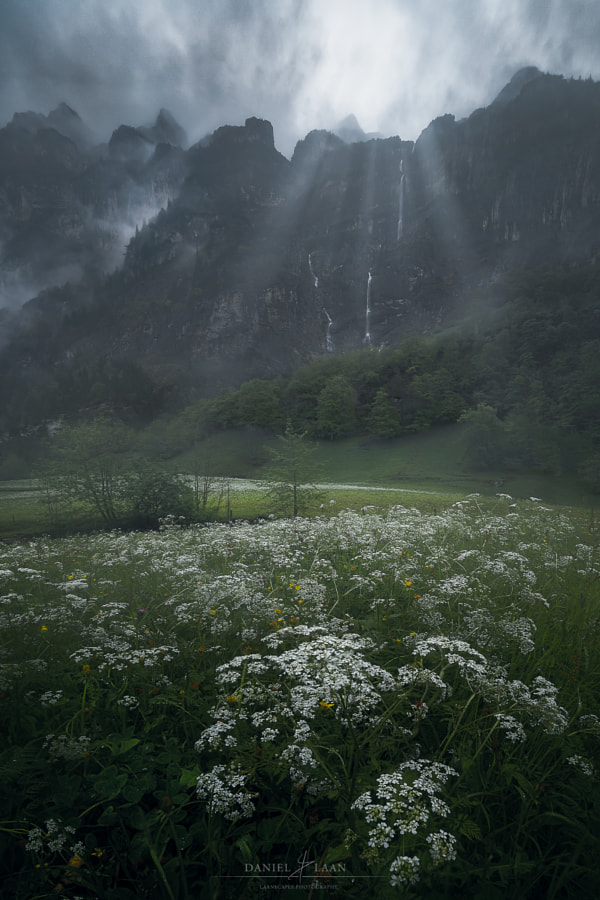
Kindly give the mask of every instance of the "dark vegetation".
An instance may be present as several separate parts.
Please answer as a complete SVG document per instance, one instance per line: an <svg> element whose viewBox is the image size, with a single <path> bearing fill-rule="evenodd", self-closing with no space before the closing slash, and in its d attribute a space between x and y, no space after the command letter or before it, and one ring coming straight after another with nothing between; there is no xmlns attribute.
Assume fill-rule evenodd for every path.
<svg viewBox="0 0 600 900"><path fill-rule="evenodd" d="M573 471L580 465L590 466L600 434L600 267L581 270L551 270L511 275L473 296L472 317L436 335L409 338L396 349L368 350L323 357L287 378L249 381L229 394L196 402L176 415L162 432L166 440L170 434L174 444L191 441L194 429L213 431L252 426L280 432L288 419L314 439L333 440L354 435L369 435L385 439L422 431L437 425L463 420L470 428L469 462L484 469L500 464L558 473Z"/></svg>
<svg viewBox="0 0 600 900"><path fill-rule="evenodd" d="M38 419L58 396L72 424L104 416L130 426L129 449L161 466L191 453L213 435L230 430L260 429L267 433L283 434L287 422L310 439L328 442L359 435L385 440L420 432L445 423L465 422L465 462L471 470L520 469L557 474L581 474L594 486L600 477L600 308L600 266L512 273L473 294L457 323L434 335L407 338L399 347L326 355L286 377L248 380L236 390L185 405L183 398L171 395L168 405L142 370L133 363L111 361L75 372L66 368L26 397ZM25 477L41 454L40 430L3 444L0 472L4 478Z"/></svg>

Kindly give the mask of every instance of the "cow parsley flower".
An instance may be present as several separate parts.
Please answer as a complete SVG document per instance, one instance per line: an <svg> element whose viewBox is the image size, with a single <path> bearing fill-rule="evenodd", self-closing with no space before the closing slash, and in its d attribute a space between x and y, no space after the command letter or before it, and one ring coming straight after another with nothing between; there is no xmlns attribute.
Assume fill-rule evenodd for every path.
<svg viewBox="0 0 600 900"><path fill-rule="evenodd" d="M65 734L61 734L57 736L50 734L46 736L43 747L47 749L51 758L56 759L75 760L84 758L89 755L89 749L91 742L91 738L82 734L77 740L71 738Z"/></svg>
<svg viewBox="0 0 600 900"><path fill-rule="evenodd" d="M505 732L507 739L515 743L518 742L525 742L527 736L523 724L514 717L515 716L504 714L496 714L495 716L500 726Z"/></svg>
<svg viewBox="0 0 600 900"><path fill-rule="evenodd" d="M447 817L451 810L441 797L440 793L448 779L458 773L451 766L423 759L402 763L394 772L382 774L378 779L374 799L370 790L362 794L353 802L351 808L361 813L370 828L368 834L369 856L389 847L396 836L402 837L404 847L417 846L432 817ZM393 886L416 883L420 862L419 857L403 857L395 858L390 867ZM454 858L454 837L445 831L431 832L426 838L435 864Z"/></svg>
<svg viewBox="0 0 600 900"><path fill-rule="evenodd" d="M416 884L419 880L420 859L416 856L409 857L407 856L398 856L392 862L390 866L391 877L390 881L391 887L397 887Z"/></svg>
<svg viewBox="0 0 600 900"><path fill-rule="evenodd" d="M427 835L426 840L430 846L430 854L435 865L439 865L444 862L456 859L456 838L451 834L442 830L441 831Z"/></svg>
<svg viewBox="0 0 600 900"><path fill-rule="evenodd" d="M595 775L595 771L593 765L588 761L579 755L573 755L566 760L570 765L574 766L587 776L593 778Z"/></svg>
<svg viewBox="0 0 600 900"><path fill-rule="evenodd" d="M221 814L227 819L234 822L242 818L250 818L255 810L254 799L256 795L245 790L247 776L234 766L217 765L209 772L201 775L197 778L196 791L199 798L206 800L207 811L212 814Z"/></svg>

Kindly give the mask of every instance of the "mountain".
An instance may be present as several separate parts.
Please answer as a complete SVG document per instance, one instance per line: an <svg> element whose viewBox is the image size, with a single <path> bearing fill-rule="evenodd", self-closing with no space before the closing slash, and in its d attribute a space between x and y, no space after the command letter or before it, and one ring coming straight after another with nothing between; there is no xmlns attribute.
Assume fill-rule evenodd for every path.
<svg viewBox="0 0 600 900"><path fill-rule="evenodd" d="M333 132L346 143L352 143L381 138L382 134L373 132L369 133L364 132L354 114L350 114L338 124Z"/></svg>
<svg viewBox="0 0 600 900"><path fill-rule="evenodd" d="M395 346L409 335L428 333L473 315L472 293L507 272L553 265L582 266L597 259L600 223L600 83L567 79L528 68L517 74L491 105L458 122L450 114L434 120L414 143L396 137L346 142L331 132L313 131L299 142L290 161L276 150L271 123L252 117L242 126L224 126L186 150L185 133L165 110L151 127L118 127L106 145L94 146L77 137L71 113L18 116L0 132L0 269L4 297L16 307L25 296L38 296L0 318L4 339L0 368L5 386L0 412L8 430L94 404L94 391L85 387L102 370L130 373L121 380L151 393L156 407L220 391L252 378L287 372L316 357L363 347Z"/></svg>
<svg viewBox="0 0 600 900"><path fill-rule="evenodd" d="M182 150L164 142L166 137L181 138L185 133L165 110L161 111L153 127L136 129L123 125L115 131L107 145L93 146L91 131L65 103L45 116L33 113L16 114L8 125L0 131L0 307L13 308L47 288L68 282L88 284L120 265L127 242L143 220L152 218L178 191L183 177Z"/></svg>
<svg viewBox="0 0 600 900"><path fill-rule="evenodd" d="M511 80L499 93L493 102L495 104L505 104L518 97L524 87L530 82L542 76L542 72L535 66L529 66L521 69L515 73Z"/></svg>

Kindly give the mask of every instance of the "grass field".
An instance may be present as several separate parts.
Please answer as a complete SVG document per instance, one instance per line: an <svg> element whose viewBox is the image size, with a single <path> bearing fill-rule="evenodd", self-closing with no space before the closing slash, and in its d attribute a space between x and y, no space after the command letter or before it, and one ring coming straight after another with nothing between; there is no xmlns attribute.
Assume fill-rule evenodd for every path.
<svg viewBox="0 0 600 900"><path fill-rule="evenodd" d="M590 493L589 487L576 478L521 472L468 472L463 465L463 438L460 426L452 425L390 441L369 441L357 438L314 445L313 459L319 471L318 480L328 485L323 499L326 504L334 498L337 508L359 509L364 505L383 509L394 503L409 503L428 512L445 508L448 504L472 492L492 497L499 492L506 492L517 498L540 497L546 502L587 509L590 515L599 497ZM189 453L164 464L177 472L192 472L198 460L217 476L230 480L233 494L230 505L235 517L252 518L269 515L269 502L254 489L244 491L243 480L250 479L254 482L265 477L269 459L267 447L276 445L276 441L258 430L250 429L242 434L235 432L219 434L197 449L195 460ZM0 482L0 537L37 534L49 531L49 522L40 485L33 480ZM84 514L71 519L75 528L90 530L102 524ZM227 504L222 503L218 514L222 516ZM389 489L386 497L382 492L383 488Z"/></svg>
<svg viewBox="0 0 600 900"><path fill-rule="evenodd" d="M399 503L383 511L341 511L313 517L179 528L167 523L160 532L79 535L0 544L0 724L3 730L0 843L3 891L14 900L61 897L95 900L243 898L298 890L311 897L324 890L341 897L512 900L594 897L600 875L600 660L598 535L587 514L503 496L465 498L430 512Z"/></svg>
<svg viewBox="0 0 600 900"><path fill-rule="evenodd" d="M387 486L394 489L403 488L461 496L474 491L490 496L503 489L517 497L541 496L546 502L576 506L590 506L593 502L589 487L576 478L524 472L517 473L503 470L484 472L469 471L464 464L464 433L460 424L436 427L420 433L387 441L359 438L317 444L314 457L322 472L322 480L327 482ZM200 458L218 459L222 474L261 479L268 465L268 453L264 447L271 444L259 430L249 430L242 435L238 432L220 434L198 451ZM190 470L190 456L180 458L177 464L182 471Z"/></svg>

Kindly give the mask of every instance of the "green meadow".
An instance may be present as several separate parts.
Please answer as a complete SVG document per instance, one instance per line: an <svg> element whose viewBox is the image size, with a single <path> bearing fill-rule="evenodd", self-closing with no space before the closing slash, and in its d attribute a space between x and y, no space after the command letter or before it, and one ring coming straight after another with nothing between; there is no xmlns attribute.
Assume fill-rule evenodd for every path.
<svg viewBox="0 0 600 900"><path fill-rule="evenodd" d="M328 490L313 515L179 526L173 518L151 532L115 531L24 539L0 544L0 711L3 733L0 841L3 891L18 900L58 897L106 900L254 897L300 891L306 896L441 898L578 898L595 896L600 870L597 839L600 832L600 661L598 532L591 511L512 496L504 487L453 497L442 481L404 491ZM354 508L343 508L342 499L353 496ZM352 444L347 459L365 451Z"/></svg>
<svg viewBox="0 0 600 900"><path fill-rule="evenodd" d="M361 509L364 505L384 509L395 503L409 503L431 513L472 492L491 497L502 490L520 498L539 496L546 502L584 508L592 515L598 497L586 483L574 476L547 474L536 471L493 469L482 471L470 469L464 462L465 434L461 425L445 425L415 434L387 440L357 437L334 441L311 442L307 440L316 480L326 486L314 503L311 512L319 513L321 503L334 500L337 508ZM164 468L176 473L194 473L209 486L208 512L213 519L245 518L250 519L268 515L273 511L270 499L257 489L269 476L269 449L277 446L277 439L259 428L219 432L198 443L194 449L158 463ZM33 478L0 482L0 537L27 536L54 531L93 530L103 524L88 508L70 506L57 521L50 517L44 484ZM245 491L245 479L252 482Z"/></svg>

